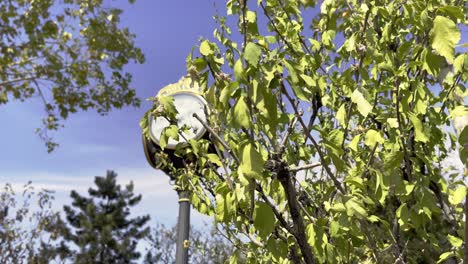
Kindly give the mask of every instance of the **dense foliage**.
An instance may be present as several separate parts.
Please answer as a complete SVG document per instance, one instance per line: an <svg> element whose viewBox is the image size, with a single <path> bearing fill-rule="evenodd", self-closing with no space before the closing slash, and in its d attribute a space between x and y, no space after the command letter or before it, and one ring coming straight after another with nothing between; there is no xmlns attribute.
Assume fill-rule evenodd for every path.
<svg viewBox="0 0 468 264"><path fill-rule="evenodd" d="M218 152L208 153L208 140L189 141L190 147L177 149L179 155L196 156L202 170L190 165L177 171L177 186L192 191L191 202L199 212L213 216L222 225L238 250L246 253L249 263L429 263L447 260L461 260L465 226L462 203L466 196L465 173L448 173L442 162L452 151L459 151L466 166L468 130L462 121L455 134L451 126L453 119L467 119L468 112L465 103L468 74L468 55L459 51L468 44L458 45L461 37L460 28L468 23L466 1L379 0L315 1L259 0L254 2L229 0L226 5L227 16L216 15L218 27L214 33L215 41L205 39L187 60L188 75L204 88L204 94L211 108L209 121L206 125ZM156 98L152 114L165 116L173 122L176 114L169 98ZM162 138L177 137L171 125ZM142 118L143 133L147 134L147 116Z"/></svg>
<svg viewBox="0 0 468 264"><path fill-rule="evenodd" d="M0 105L15 99L23 101L34 96L40 97L44 104L46 116L43 120L43 127L36 131L46 142L49 152L57 145L46 132L59 128L61 120L66 119L70 114L80 110L96 109L99 114L105 114L113 108L120 108L126 105L138 106L140 102L135 96L135 91L130 87L131 75L124 70L124 66L132 61L141 63L145 60L140 49L134 46L134 35L119 25L122 10L111 7L99 0L66 0L62 1L52 0L13 0L11 1L0 1L0 78Z"/></svg>

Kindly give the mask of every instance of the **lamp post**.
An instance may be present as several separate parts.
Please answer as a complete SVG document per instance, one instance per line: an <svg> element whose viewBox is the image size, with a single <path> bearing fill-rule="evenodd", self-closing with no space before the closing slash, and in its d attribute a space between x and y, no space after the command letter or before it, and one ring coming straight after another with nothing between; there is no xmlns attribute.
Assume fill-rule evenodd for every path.
<svg viewBox="0 0 468 264"><path fill-rule="evenodd" d="M170 170L160 165L161 163L157 157L159 152L164 152L174 167L178 169L185 166L184 158L175 155L175 150L177 146L182 147L187 147L189 139L200 139L206 134L206 130L202 123L194 117L194 113L206 123L206 117L207 103L201 95L200 89L197 83L188 78L181 78L177 83L171 84L163 88L158 92L157 97L169 96L174 98L174 106L177 111L176 119L178 127L189 127L184 132L180 132L179 140L169 139L163 150L159 145L161 134L170 123L166 118L160 117L148 116L149 138L143 134L143 148L148 162L153 168L162 170L174 180L177 180L178 175L174 175ZM184 264L188 263L189 236L190 222L190 193L184 189L178 189L179 203L179 211L177 229L176 264Z"/></svg>

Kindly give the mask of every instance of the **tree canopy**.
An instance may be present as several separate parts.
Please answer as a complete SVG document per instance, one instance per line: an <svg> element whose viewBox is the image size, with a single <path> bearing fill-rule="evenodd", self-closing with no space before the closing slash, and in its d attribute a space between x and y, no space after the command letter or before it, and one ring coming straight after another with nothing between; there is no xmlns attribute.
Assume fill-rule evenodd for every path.
<svg viewBox="0 0 468 264"><path fill-rule="evenodd" d="M59 129L62 120L68 118L69 114L82 110L94 109L101 114L105 114L112 109L128 105L139 106L140 101L136 98L134 89L130 87L132 77L123 67L130 62L142 63L144 59L142 51L134 45L134 35L126 28L119 25L122 10L111 7L102 1L89 0L85 1L75 0L54 1L48 0L27 1L23 0L0 1L0 50L2 54L0 61L0 104L5 104L14 99L23 101L35 96L40 97L44 104L46 116L43 120L43 127L36 131L46 143L49 151L58 146L46 132ZM132 4L135 0L129 0Z"/></svg>
<svg viewBox="0 0 468 264"><path fill-rule="evenodd" d="M463 258L464 223L462 203L466 196L465 171L462 176L443 167L442 162L451 152L460 150L466 166L467 127L462 126L457 135L450 127L454 118L468 116L465 104L468 55L460 52L461 27L467 24L466 0L422 1L353 0L343 1L289 1L281 0L237 1L231 0L226 2L226 15L217 14L214 39L202 39L198 47L187 57L187 68L190 78L201 85L211 109L209 121L205 124L213 140L189 140L189 148L178 148L179 155L195 155L202 169L190 165L177 171L177 187L191 191L191 202L199 212L214 216L238 250L244 252L249 263L429 263ZM159 115L164 114L170 119L176 116L169 100L159 99L150 112ZM142 120L143 133L147 135L147 115ZM217 153L208 152L209 143L216 145ZM166 137L175 137L173 131L165 130Z"/></svg>

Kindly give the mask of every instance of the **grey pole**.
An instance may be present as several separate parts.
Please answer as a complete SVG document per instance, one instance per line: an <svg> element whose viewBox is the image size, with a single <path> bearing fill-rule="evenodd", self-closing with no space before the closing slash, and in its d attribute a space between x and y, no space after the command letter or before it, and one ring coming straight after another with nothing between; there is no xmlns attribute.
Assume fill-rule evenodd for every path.
<svg viewBox="0 0 468 264"><path fill-rule="evenodd" d="M188 251L190 244L189 240L190 220L190 206L189 193L186 191L178 191L179 199L179 205L178 228L176 254L176 264L188 264Z"/></svg>

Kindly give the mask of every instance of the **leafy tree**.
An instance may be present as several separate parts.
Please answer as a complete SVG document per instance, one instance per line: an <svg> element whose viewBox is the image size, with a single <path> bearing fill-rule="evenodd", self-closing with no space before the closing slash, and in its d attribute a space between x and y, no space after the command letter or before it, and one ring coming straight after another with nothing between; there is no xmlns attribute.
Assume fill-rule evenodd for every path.
<svg viewBox="0 0 468 264"><path fill-rule="evenodd" d="M89 197L82 196L75 191L71 191L72 206L63 206L68 225L61 220L59 236L63 243L55 250L55 254L61 253L67 259L71 258L74 263L134 263L141 255L136 249L138 242L148 234L149 228L145 226L149 219L148 215L133 218L129 218L130 214L130 208L138 204L142 196L133 194L133 182L122 188L116 181L117 173L108 170L106 177L96 176L94 181L98 189L88 189Z"/></svg>
<svg viewBox="0 0 468 264"><path fill-rule="evenodd" d="M466 195L466 186L461 175L446 174L440 163L460 144L466 152L467 140L465 126L457 136L447 127L454 118L468 115L465 107L468 54L456 52L461 36L460 27L467 22L466 1L390 1L384 0L308 1L261 0L253 2L229 0L226 5L227 16L216 15L218 26L214 33L215 41L202 40L197 50L187 58L187 66L190 77L201 84L211 109L207 126L219 154L208 153L209 142L203 139L189 142L190 147L178 150L179 154L190 153L196 156L203 169L183 168L177 171L177 186L192 191L191 202L201 212L215 217L216 222L224 225L229 238L246 251L249 263L420 263L461 259L465 227L462 202ZM151 112L171 118L175 114L170 100L157 100ZM147 134L146 115L141 122L143 130ZM209 163L217 164L224 169L214 169ZM161 103L165 111L159 111Z"/></svg>
<svg viewBox="0 0 468 264"><path fill-rule="evenodd" d="M140 102L135 96L135 91L130 87L131 75L124 71L124 66L132 61L141 63L145 60L140 49L134 46L134 35L127 29L119 25L122 10L108 6L101 1L64 0L66 1L40 0L33 1L15 0L11 1L0 1L0 50L2 54L0 61L0 105L15 99L23 101L34 96L41 97L47 114L43 121L43 128L36 131L44 139L50 153L57 145L46 132L59 129L61 120L68 118L69 114L81 110L95 109L99 114L105 114L113 108L120 108L127 105L139 106ZM135 0L129 0L132 4Z"/></svg>
<svg viewBox="0 0 468 264"><path fill-rule="evenodd" d="M54 233L58 231L55 229L59 214L51 209L54 198L52 193L46 190L36 191L30 182L23 186L23 190L19 193L15 192L11 184L7 184L0 190L0 263L16 263L20 264L27 263L48 263L54 258L42 253L44 246L52 242Z"/></svg>
<svg viewBox="0 0 468 264"><path fill-rule="evenodd" d="M213 229L209 232L205 232L191 228L190 237L189 260L190 263L204 263L208 264L213 263L225 263L229 261L229 257L233 254L233 246L221 235L220 231ZM177 225L171 228L167 228L163 225L157 225L148 236L149 247L145 257L145 263L175 263L175 250L177 239Z"/></svg>

